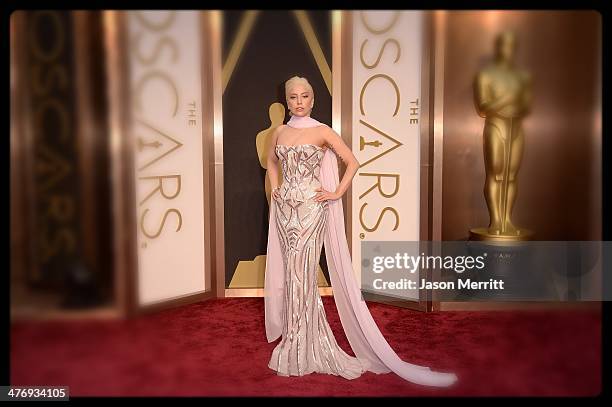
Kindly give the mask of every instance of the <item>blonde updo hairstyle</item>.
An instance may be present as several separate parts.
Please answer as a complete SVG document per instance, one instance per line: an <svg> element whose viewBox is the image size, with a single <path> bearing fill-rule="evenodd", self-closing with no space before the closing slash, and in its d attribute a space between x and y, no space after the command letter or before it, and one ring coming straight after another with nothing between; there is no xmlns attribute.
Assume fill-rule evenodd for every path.
<svg viewBox="0 0 612 407"><path fill-rule="evenodd" d="M312 87L308 81L305 77L294 76L285 82L285 95L287 103L287 106L289 106L288 102L289 94L292 88L296 85L302 85L306 87L309 91L311 95L312 99L311 103L314 108L314 92ZM288 108L290 116L292 113Z"/></svg>

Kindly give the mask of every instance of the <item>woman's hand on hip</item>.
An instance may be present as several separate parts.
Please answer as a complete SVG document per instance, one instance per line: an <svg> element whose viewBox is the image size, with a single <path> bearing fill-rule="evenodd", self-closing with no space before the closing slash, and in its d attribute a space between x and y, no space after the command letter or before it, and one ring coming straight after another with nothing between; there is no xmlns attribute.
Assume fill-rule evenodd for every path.
<svg viewBox="0 0 612 407"><path fill-rule="evenodd" d="M316 189L317 193L314 198L315 201L320 202L326 200L336 200L340 198L340 197L341 196L334 192L330 192L325 190L321 187Z"/></svg>
<svg viewBox="0 0 612 407"><path fill-rule="evenodd" d="M273 199L280 201L281 198L280 193L280 187L276 187L272 189L272 193L271 194Z"/></svg>

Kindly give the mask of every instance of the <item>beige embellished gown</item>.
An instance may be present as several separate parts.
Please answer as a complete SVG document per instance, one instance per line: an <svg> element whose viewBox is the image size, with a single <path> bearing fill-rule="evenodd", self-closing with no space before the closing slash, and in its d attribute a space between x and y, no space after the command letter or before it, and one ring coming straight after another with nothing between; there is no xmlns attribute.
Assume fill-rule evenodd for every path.
<svg viewBox="0 0 612 407"><path fill-rule="evenodd" d="M328 210L328 201L318 202L314 200L317 188L321 187L320 176L321 162L325 153L325 149L313 144L303 144L291 146L276 145L276 152L282 169L283 181L280 187L280 199L271 199L276 207L276 219L270 220L275 222L280 239L285 273L285 303L283 319L283 330L281 340L273 351L269 364L270 368L285 376L300 376L315 372L337 375L350 379L358 377L366 370L357 358L350 356L340 348L327 321L317 284L317 271L324 239Z"/></svg>

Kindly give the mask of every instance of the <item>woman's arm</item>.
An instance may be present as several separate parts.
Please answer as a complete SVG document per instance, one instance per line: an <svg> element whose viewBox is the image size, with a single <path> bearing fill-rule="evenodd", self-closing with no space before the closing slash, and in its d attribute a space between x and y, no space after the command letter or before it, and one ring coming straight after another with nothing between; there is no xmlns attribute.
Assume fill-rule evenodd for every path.
<svg viewBox="0 0 612 407"><path fill-rule="evenodd" d="M267 159L266 163L268 176L270 181L270 185L273 192L278 186L278 172L279 174L278 163L279 161L275 151L279 130L282 126L282 125L275 128L270 138L269 147L267 154Z"/></svg>
<svg viewBox="0 0 612 407"><path fill-rule="evenodd" d="M341 159L346 165L346 170L336 190L337 191L328 191L326 192L321 189L315 200L319 201L327 199L338 199L342 197L351 184L352 180L360 165L358 161L350 149L339 135L330 127L326 127L323 136L325 142Z"/></svg>

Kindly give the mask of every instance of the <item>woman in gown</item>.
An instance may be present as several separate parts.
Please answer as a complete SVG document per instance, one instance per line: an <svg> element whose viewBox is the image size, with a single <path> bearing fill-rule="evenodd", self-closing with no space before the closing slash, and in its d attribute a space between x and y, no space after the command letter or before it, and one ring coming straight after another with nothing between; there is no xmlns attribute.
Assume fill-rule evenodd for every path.
<svg viewBox="0 0 612 407"><path fill-rule="evenodd" d="M401 360L384 339L361 296L360 290L354 275L345 235L342 198L360 165L342 138L328 126L309 116L314 104L314 91L306 79L295 76L286 82L285 87L288 108L292 117L286 125L280 126L273 132L267 165L272 191L270 211L265 286L265 319L267 340L271 342L281 337L273 352L268 366L282 376L300 376L315 372L338 375L348 379L355 379L365 372L386 373L393 371L406 380L420 384L434 386L449 386L457 380L455 374L435 372L426 367L411 364ZM336 304L342 325L355 356L349 355L340 348L327 321L325 311L319 294L316 274L323 244L325 249ZM343 180L339 182L336 154L347 164ZM283 182L278 186L279 164L282 170Z"/></svg>

